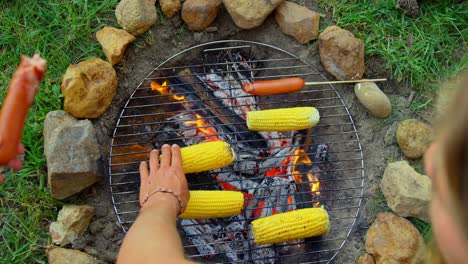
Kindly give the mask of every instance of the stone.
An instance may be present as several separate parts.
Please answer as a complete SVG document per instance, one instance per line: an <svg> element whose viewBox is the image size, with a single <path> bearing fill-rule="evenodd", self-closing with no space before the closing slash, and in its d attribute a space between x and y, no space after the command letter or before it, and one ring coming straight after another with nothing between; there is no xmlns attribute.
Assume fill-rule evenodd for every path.
<svg viewBox="0 0 468 264"><path fill-rule="evenodd" d="M93 221L89 226L89 230L91 234L95 234L101 231L104 227L104 225L100 222L102 221L96 220L98 221Z"/></svg>
<svg viewBox="0 0 468 264"><path fill-rule="evenodd" d="M391 126L388 129L385 134L384 139L385 146L390 146L396 144L396 133L399 123L397 122L393 122Z"/></svg>
<svg viewBox="0 0 468 264"><path fill-rule="evenodd" d="M425 263L425 246L423 238L413 224L406 219L385 211L384 213L380 213L375 221L368 230L365 246L367 252L373 256L376 264L399 264L397 263L420 264Z"/></svg>
<svg viewBox="0 0 468 264"><path fill-rule="evenodd" d="M409 119L401 122L398 127L396 135L398 145L406 157L413 159L417 159L423 156L423 155L434 139L435 135L433 128L423 122L413 119Z"/></svg>
<svg viewBox="0 0 468 264"><path fill-rule="evenodd" d="M390 101L386 94L379 89L379 87L373 82L365 82L361 83L356 83L354 90L356 96L363 106L374 116L378 118L384 119L389 117L392 111L392 106Z"/></svg>
<svg viewBox="0 0 468 264"><path fill-rule="evenodd" d="M213 27L209 27L205 29L205 32L211 33L216 32L218 31L218 27L212 26Z"/></svg>
<svg viewBox="0 0 468 264"><path fill-rule="evenodd" d="M194 35L194 40L198 42L201 42L203 35L203 33L201 32L195 32Z"/></svg>
<svg viewBox="0 0 468 264"><path fill-rule="evenodd" d="M56 222L51 223L49 230L51 234L53 244L54 243L63 246L71 243L80 237L85 232L89 225L94 214L94 207L86 205L64 205L60 211L57 218Z"/></svg>
<svg viewBox="0 0 468 264"><path fill-rule="evenodd" d="M374 258L370 255L366 253L364 254L358 258L357 262L355 263L358 264L375 264Z"/></svg>
<svg viewBox="0 0 468 264"><path fill-rule="evenodd" d="M131 34L137 36L142 34L155 24L157 20L157 15L155 3L156 0L121 0L117 6L115 10L115 15L120 26L125 30Z"/></svg>
<svg viewBox="0 0 468 264"><path fill-rule="evenodd" d="M109 223L107 223L102 232L104 237L108 239L110 239L114 236L115 232L114 224L111 222Z"/></svg>
<svg viewBox="0 0 468 264"><path fill-rule="evenodd" d="M54 248L48 251L48 263L51 264L99 264L100 262L95 259L91 256L85 253L78 250L69 249L61 248Z"/></svg>
<svg viewBox="0 0 468 264"><path fill-rule="evenodd" d="M260 26L264 21L276 8L280 4L284 2L284 0L223 0L224 5L233 20L237 26L243 29L251 29Z"/></svg>
<svg viewBox="0 0 468 264"><path fill-rule="evenodd" d="M176 13L180 11L182 5L181 4L181 0L159 0L159 3L163 12L165 16L169 17L173 17Z"/></svg>
<svg viewBox="0 0 468 264"><path fill-rule="evenodd" d="M220 8L221 4L221 0L187 0L183 3L182 10L182 18L189 28L194 31L201 31L207 28L216 18Z"/></svg>
<svg viewBox="0 0 468 264"><path fill-rule="evenodd" d="M87 253L91 255L97 255L99 254L98 250L95 249L95 248L88 246L86 246L83 250Z"/></svg>
<svg viewBox="0 0 468 264"><path fill-rule="evenodd" d="M51 195L57 199L63 199L79 192L97 182L99 173L98 162L101 156L94 128L92 124L89 120L78 120L63 111L60 110L47 113L44 123L44 151L47 162L48 180Z"/></svg>
<svg viewBox="0 0 468 264"><path fill-rule="evenodd" d="M420 9L419 5L418 0L397 0L397 7L400 9L406 14L413 17L418 17L420 14Z"/></svg>
<svg viewBox="0 0 468 264"><path fill-rule="evenodd" d="M123 56L128 45L136 39L133 35L129 34L127 31L107 26L97 32L96 33L97 42L98 41L102 47L103 51L106 56L108 60L112 65L117 64L120 62Z"/></svg>
<svg viewBox="0 0 468 264"><path fill-rule="evenodd" d="M354 80L361 79L365 71L365 63L364 59L365 55L364 43L359 39L355 38L352 33L336 26L328 26L319 36L319 52L321 61L325 69L339 80Z"/></svg>
<svg viewBox="0 0 468 264"><path fill-rule="evenodd" d="M62 79L61 90L64 96L64 110L77 118L98 118L101 114L105 112L115 95L118 82L116 72L110 63L98 58L91 58L74 65L70 65L67 70Z"/></svg>
<svg viewBox="0 0 468 264"><path fill-rule="evenodd" d="M320 14L317 13L307 8L291 2L284 2L277 7L276 10L275 18L282 32L295 38L299 43L304 44L309 42L312 40L317 39L319 31Z"/></svg>
<svg viewBox="0 0 468 264"><path fill-rule="evenodd" d="M405 161L400 161L388 164L383 176L381 183L381 188L388 205L392 210L396 214L403 217L415 217L427 222L430 222L430 208L432 184L430 178L424 175L418 173Z"/></svg>

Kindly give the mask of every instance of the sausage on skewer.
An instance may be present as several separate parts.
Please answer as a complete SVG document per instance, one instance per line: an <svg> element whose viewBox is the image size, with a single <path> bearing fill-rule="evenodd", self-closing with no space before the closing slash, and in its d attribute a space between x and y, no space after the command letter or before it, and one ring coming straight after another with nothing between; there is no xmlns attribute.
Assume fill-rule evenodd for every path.
<svg viewBox="0 0 468 264"><path fill-rule="evenodd" d="M266 95L283 94L296 92L301 90L304 86L311 85L337 84L352 83L371 82L384 81L387 79L368 79L358 80L336 81L314 82L305 82L304 79L297 77L291 77L293 78L288 78L272 80L261 80L255 81L251 83L247 83L242 86L242 89L246 92L253 95Z"/></svg>
<svg viewBox="0 0 468 264"><path fill-rule="evenodd" d="M7 94L0 112L0 164L6 164L11 160L16 158L18 149L27 114L29 109L32 104L40 82L45 74L46 61L36 54L31 58L24 56L21 57L21 61L15 73L12 78Z"/></svg>

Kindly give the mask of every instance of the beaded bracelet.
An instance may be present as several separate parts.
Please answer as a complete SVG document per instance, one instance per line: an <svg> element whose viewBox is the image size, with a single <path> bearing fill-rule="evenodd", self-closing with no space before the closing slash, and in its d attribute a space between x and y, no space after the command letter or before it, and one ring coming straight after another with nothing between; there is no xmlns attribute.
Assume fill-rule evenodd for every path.
<svg viewBox="0 0 468 264"><path fill-rule="evenodd" d="M173 189L170 189L162 188L158 186L155 190L148 194L142 203L143 204L144 204L148 201L151 196L157 193L166 193L171 194L176 198L179 203L180 207L180 210L178 214L179 216L182 212L183 206L182 201L179 195L179 194L176 193L171 190Z"/></svg>

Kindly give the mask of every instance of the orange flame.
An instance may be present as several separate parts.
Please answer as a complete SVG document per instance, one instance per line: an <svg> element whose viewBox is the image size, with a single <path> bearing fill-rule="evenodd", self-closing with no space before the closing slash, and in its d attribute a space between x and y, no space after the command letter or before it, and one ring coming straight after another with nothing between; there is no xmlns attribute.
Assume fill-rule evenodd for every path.
<svg viewBox="0 0 468 264"><path fill-rule="evenodd" d="M159 83L152 81L151 80L150 87L151 85L151 90L159 92L161 94L170 94L171 92L167 82L168 81L164 81L162 85L159 84Z"/></svg>
<svg viewBox="0 0 468 264"><path fill-rule="evenodd" d="M152 91L156 91L160 93L161 94L172 94L172 91L168 85L168 81L164 81L162 84L156 83L158 82L151 81L150 85ZM181 95L176 94L172 95L172 98L178 101L183 101L186 99L184 95Z"/></svg>
<svg viewBox="0 0 468 264"><path fill-rule="evenodd" d="M292 169L295 180L295 181L300 183L303 182L302 178L302 174L296 166L296 164L301 164L312 165L312 161L310 159L308 155L304 155L305 153L303 149L299 149L295 151L294 165ZM320 182L319 182L317 177L315 176L310 172L308 172L307 175L308 181L309 179L311 191L318 195L320 194L319 189L320 191Z"/></svg>
<svg viewBox="0 0 468 264"><path fill-rule="evenodd" d="M208 124L204 121L200 115L196 114L195 115L197 119L195 120L185 121L186 124L192 124L196 125L198 130L203 133L207 135L212 135L214 136L206 137L206 140L211 141L215 141L220 139L217 136L216 132L213 128L208 126Z"/></svg>
<svg viewBox="0 0 468 264"><path fill-rule="evenodd" d="M183 95L174 94L172 97L176 100L181 101L185 100L185 96Z"/></svg>

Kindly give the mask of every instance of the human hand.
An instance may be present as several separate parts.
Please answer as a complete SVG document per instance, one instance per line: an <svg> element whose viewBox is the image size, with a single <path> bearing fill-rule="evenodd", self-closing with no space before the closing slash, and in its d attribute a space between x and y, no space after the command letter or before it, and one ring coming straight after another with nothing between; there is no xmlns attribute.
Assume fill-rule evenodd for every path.
<svg viewBox="0 0 468 264"><path fill-rule="evenodd" d="M162 198L165 202L171 202L177 210L176 214L182 213L185 209L189 200L189 193L187 181L183 171L181 154L179 146L175 145L170 146L166 144L162 146L161 162L159 162L159 150L154 150L150 152L149 172L147 162L141 162L140 167L141 186L140 187L140 205L142 209L156 205L156 207ZM155 193L148 197L156 188L166 188L166 190L170 189L180 197L183 207L182 212L177 198L171 194L161 192Z"/></svg>
<svg viewBox="0 0 468 264"><path fill-rule="evenodd" d="M6 164L0 164L1 166L5 165L12 169L16 171L22 168L22 161L18 158L17 158L10 161ZM24 153L24 145L20 143L18 146L17 151L17 155L23 155ZM0 184L2 184L5 180L4 176L1 173L0 175Z"/></svg>

